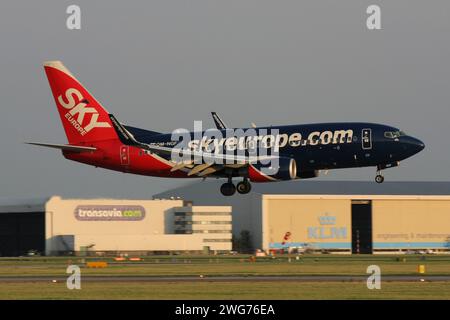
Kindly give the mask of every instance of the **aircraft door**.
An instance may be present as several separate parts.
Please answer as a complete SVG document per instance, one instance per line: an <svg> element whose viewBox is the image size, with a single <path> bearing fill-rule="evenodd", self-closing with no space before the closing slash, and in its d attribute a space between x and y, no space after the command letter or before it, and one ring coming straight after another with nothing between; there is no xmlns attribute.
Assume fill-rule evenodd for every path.
<svg viewBox="0 0 450 320"><path fill-rule="evenodd" d="M368 150L372 149L372 130L370 129L362 129L362 140L361 138L362 144L362 149L364 150Z"/></svg>
<svg viewBox="0 0 450 320"><path fill-rule="evenodd" d="M129 146L123 145L120 148L120 159L121 165L129 165L130 160L129 155Z"/></svg>

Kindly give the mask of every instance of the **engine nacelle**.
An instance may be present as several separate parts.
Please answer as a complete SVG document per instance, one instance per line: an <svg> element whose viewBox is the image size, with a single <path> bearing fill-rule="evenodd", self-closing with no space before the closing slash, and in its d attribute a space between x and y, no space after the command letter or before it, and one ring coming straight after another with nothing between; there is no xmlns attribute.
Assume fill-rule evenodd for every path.
<svg viewBox="0 0 450 320"><path fill-rule="evenodd" d="M297 167L295 159L285 157L281 157L276 160L273 160L272 164L262 165L258 163L251 165L248 170L248 175L250 180L254 182L266 182L280 180L292 180L297 178ZM276 161L278 161L278 165L274 166Z"/></svg>

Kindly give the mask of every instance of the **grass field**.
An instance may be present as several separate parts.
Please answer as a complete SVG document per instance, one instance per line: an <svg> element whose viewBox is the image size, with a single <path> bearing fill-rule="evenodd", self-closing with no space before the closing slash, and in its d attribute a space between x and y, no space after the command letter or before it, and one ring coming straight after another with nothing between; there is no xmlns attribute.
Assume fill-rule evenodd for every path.
<svg viewBox="0 0 450 320"><path fill-rule="evenodd" d="M290 282L206 282L179 282L147 283L107 282L103 283L93 282L82 283L81 290L67 290L65 283L1 283L0 299L140 299L222 299L226 300L241 299L450 299L450 282L434 282L430 283L424 282L411 283L401 282L395 283L391 282L383 283L380 290L368 290L364 283L348 282L322 282L318 283Z"/></svg>
<svg viewBox="0 0 450 320"><path fill-rule="evenodd" d="M274 259L268 258L257 258L255 262L249 262L249 256L230 256L220 257L208 256L186 257L178 256L172 257L164 256L160 257L145 258L139 262L119 263L110 258L79 258L73 257L51 258L22 258L10 259L0 258L0 277L15 276L65 276L66 266L70 264L76 264L82 267L82 275L109 276L113 275L118 276L168 276L205 275L213 276L232 275L366 275L366 270L369 265L378 265L383 275L418 275L418 264L426 265L426 275L450 275L450 256L428 256L424 258L417 256L305 256L297 260L293 257L289 258L285 256ZM110 266L100 269L84 268L85 262L96 260L107 261Z"/></svg>
<svg viewBox="0 0 450 320"><path fill-rule="evenodd" d="M332 255L302 256L298 261L295 257L281 256L274 258L257 258L255 262L251 262L248 256L173 256L145 257L140 262L116 262L111 258L58 257L0 258L0 277L6 279L13 277L48 276L67 277L66 268L68 264L78 264L81 268L82 278L92 276L123 276L123 282L82 282L82 290L68 290L64 281L53 282L0 282L0 299L450 299L450 282L382 282L382 290L368 290L364 281L358 282L339 282L257 281L209 282L206 276L301 275L361 275L368 276L366 272L367 266L375 264L381 268L382 275L418 275L418 264L426 265L426 275L450 275L450 256L428 256L424 257L411 255L393 256L338 256ZM204 280L184 282L127 282L126 276L198 276L205 275ZM108 261L108 268L86 268L85 261Z"/></svg>

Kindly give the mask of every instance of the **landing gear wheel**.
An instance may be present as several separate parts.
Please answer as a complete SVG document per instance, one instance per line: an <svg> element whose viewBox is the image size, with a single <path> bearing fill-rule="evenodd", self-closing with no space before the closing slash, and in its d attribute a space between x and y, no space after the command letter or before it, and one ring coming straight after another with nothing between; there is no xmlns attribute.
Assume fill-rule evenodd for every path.
<svg viewBox="0 0 450 320"><path fill-rule="evenodd" d="M233 183L229 182L222 184L220 189L221 193L225 196L231 196L235 193L236 189L236 188Z"/></svg>
<svg viewBox="0 0 450 320"><path fill-rule="evenodd" d="M242 194L246 194L250 192L251 190L251 183L246 180L239 182L236 187L238 193Z"/></svg>
<svg viewBox="0 0 450 320"><path fill-rule="evenodd" d="M378 183L383 183L384 181L384 177L382 175L378 174L377 174L375 178L375 181Z"/></svg>

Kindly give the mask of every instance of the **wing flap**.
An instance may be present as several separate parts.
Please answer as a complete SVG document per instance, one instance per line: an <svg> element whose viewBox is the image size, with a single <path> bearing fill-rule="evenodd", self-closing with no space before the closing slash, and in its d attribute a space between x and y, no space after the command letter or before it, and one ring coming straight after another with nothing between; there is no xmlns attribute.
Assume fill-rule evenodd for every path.
<svg viewBox="0 0 450 320"><path fill-rule="evenodd" d="M190 176L200 172L206 169L212 165L212 163L204 163L206 164L201 164L196 166L192 169L189 171L188 176Z"/></svg>
<svg viewBox="0 0 450 320"><path fill-rule="evenodd" d="M210 167L209 167L202 171L197 175L200 177L205 177L220 170L221 169L217 166L212 166Z"/></svg>

